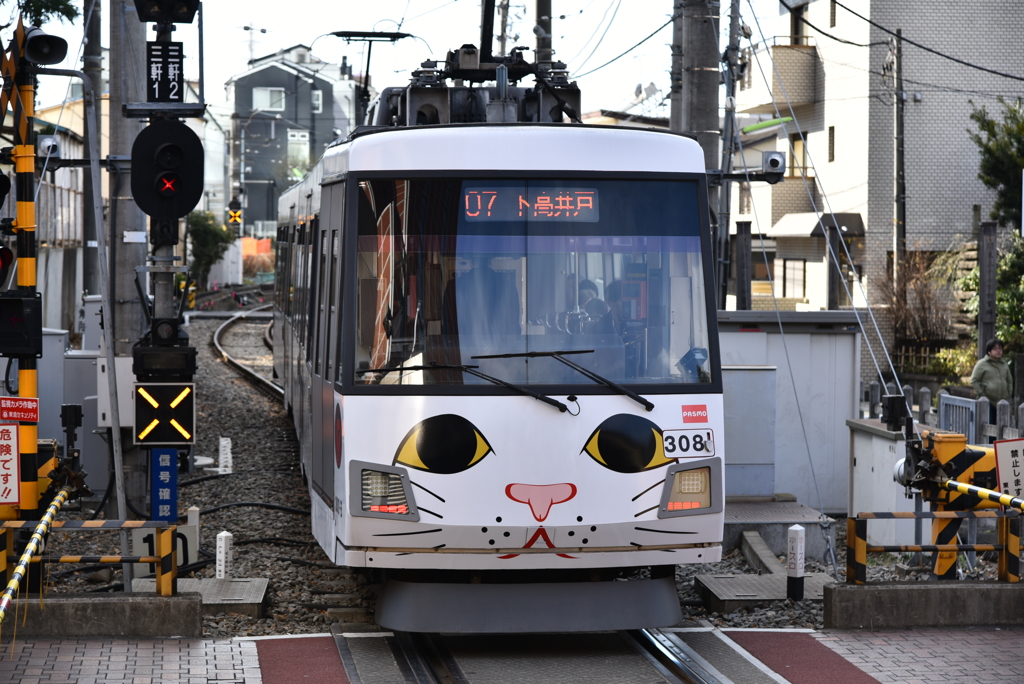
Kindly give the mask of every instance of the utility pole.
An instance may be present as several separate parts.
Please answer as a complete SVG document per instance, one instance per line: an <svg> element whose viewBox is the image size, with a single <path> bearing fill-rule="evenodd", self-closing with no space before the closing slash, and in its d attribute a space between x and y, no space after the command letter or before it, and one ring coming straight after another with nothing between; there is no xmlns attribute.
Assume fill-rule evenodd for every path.
<svg viewBox="0 0 1024 684"><path fill-rule="evenodd" d="M86 294L94 295L100 293L97 231L104 228L95 224L95 213L93 209L93 199L100 194L94 190L91 174L83 174L83 239L85 247L83 253L83 289ZM102 26L101 1L94 0L87 10L88 23L85 29L86 41L83 53L83 70L90 82L96 98L96 106L100 107L99 94L103 92L102 79ZM92 131L86 128L84 136L84 149L90 151Z"/></svg>
<svg viewBox="0 0 1024 684"><path fill-rule="evenodd" d="M499 56L506 57L507 28L508 20L509 0L500 0L499 8L501 15L501 29L499 41Z"/></svg>
<svg viewBox="0 0 1024 684"><path fill-rule="evenodd" d="M146 97L142 71L131 63L130 55L145 56L145 25L138 20L135 7L122 0L113 0L111 4L110 33L110 72L108 129L109 153L118 169L113 175L109 200L110 227L109 231L112 317L104 311L104 325L111 325L115 356L132 358L132 346L145 332L145 318L135 283L136 267L146 264L147 247L146 234L147 219L132 197L128 167L121 161L130 158L133 144L142 128L141 121L122 116L122 104L144 101ZM123 431L125 492L129 501L142 511L147 488L147 461L145 451L133 446L130 432ZM127 415L128 407L123 407L122 415Z"/></svg>
<svg viewBox="0 0 1024 684"><path fill-rule="evenodd" d="M896 296L899 301L906 301L906 288L905 275L901 272L905 261L906 243L906 195L904 153L904 108L906 97L903 85L902 62L902 44L901 29L897 29L895 43L895 124L894 141L895 145L894 158L895 165L894 178L895 182L894 195L895 204L894 213L893 277Z"/></svg>
<svg viewBox="0 0 1024 684"><path fill-rule="evenodd" d="M720 136L718 111L720 76L718 39L719 1L715 0L675 0L673 14L673 33L670 105L670 130L691 133L703 149L706 169L713 169L718 165ZM719 271L722 265L719 231L726 231L725 242L728 241L728 226L720 227L717 213L719 192L716 187L708 187L708 207L713 212L712 221L716 247L715 261ZM716 296L720 308L724 307L724 297L719 289Z"/></svg>
<svg viewBox="0 0 1024 684"><path fill-rule="evenodd" d="M980 225L980 233L978 243L978 256L979 278L978 295L979 299L978 320L978 350L977 355L979 359L985 356L985 346L987 342L995 337L996 309L997 243L997 224L993 221L982 221Z"/></svg>
<svg viewBox="0 0 1024 684"><path fill-rule="evenodd" d="M734 113L735 109L735 88L739 59L740 15L739 0L731 0L729 44L721 60L725 64L724 81L726 91L724 124L722 131L722 155L721 168L724 175L732 172L738 132L735 125ZM719 190L718 213L719 231L717 247L717 299L719 309L725 309L731 263L730 217L731 213L731 181L723 179ZM739 260L750 261L750 242L748 236L745 248L748 254L739 254ZM737 299L740 296L737 281ZM737 250L744 248L737 244Z"/></svg>
<svg viewBox="0 0 1024 684"><path fill-rule="evenodd" d="M536 62L539 64L552 62L552 50L551 31L552 27L551 16L551 0L536 0L536 24L535 31L537 36L536 47Z"/></svg>

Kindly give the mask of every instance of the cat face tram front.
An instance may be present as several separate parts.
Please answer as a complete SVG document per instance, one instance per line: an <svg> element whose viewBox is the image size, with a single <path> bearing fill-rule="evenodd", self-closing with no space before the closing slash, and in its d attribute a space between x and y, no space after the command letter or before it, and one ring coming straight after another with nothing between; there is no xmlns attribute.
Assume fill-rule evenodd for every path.
<svg viewBox="0 0 1024 684"><path fill-rule="evenodd" d="M343 423L345 513L337 520L338 563L379 568L481 571L563 571L658 566L720 560L723 514L721 385L713 317L709 319L700 179L665 175L460 176L423 178L411 175L367 176L349 181L347 202L352 223L351 314L342 346L342 390L335 398Z"/></svg>

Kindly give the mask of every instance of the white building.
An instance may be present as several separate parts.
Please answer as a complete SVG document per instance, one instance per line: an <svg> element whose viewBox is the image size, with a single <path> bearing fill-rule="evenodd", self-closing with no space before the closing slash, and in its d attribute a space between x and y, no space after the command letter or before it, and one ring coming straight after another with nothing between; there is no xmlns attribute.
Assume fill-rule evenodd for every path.
<svg viewBox="0 0 1024 684"><path fill-rule="evenodd" d="M763 263L757 234L766 239L777 295L790 310L818 310L827 307L828 254L818 217L834 213L850 248L852 264L843 257L843 275L854 294L853 304L863 305L858 280L873 305L879 302L879 282L891 267L894 239L894 152L895 86L891 77L892 37L866 19L893 31L902 29L902 66L905 100L906 249L939 252L971 237L972 205L979 205L986 220L996 195L978 180L979 151L968 135L973 106L985 106L998 117L1000 96L1011 100L1024 95L1024 82L995 75L936 55L907 42L911 40L946 55L993 70L1019 74L1024 60L1024 5L989 0L965 5L909 0L791 0L792 12L781 5L777 21L757 28L745 52L750 64L736 92L737 112L796 119L779 127L767 146L787 154L786 180L772 187L762 183L733 192L732 221L753 221L754 264ZM851 304L841 286L840 306ZM755 309L757 292L770 292L755 282ZM891 323L883 333L892 343ZM761 166L759 153L750 165Z"/></svg>

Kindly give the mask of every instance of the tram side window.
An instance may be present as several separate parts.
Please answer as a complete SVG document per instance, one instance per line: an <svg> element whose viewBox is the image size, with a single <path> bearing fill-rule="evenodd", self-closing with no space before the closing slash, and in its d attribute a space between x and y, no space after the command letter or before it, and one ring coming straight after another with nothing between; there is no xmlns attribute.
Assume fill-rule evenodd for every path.
<svg viewBox="0 0 1024 684"><path fill-rule="evenodd" d="M317 288L320 275L319 252L316 248L319 237L319 222L318 217L313 217L309 222L308 255L309 265L307 274L305 295L307 299L305 308L306 324L306 339L307 359L312 361L314 356L313 351L314 334L316 326Z"/></svg>

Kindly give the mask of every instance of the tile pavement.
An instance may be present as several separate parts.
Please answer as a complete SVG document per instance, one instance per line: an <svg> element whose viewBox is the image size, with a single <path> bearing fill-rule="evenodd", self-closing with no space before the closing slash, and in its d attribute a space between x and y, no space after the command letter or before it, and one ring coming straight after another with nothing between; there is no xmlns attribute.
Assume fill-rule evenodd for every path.
<svg viewBox="0 0 1024 684"><path fill-rule="evenodd" d="M895 631L823 631L812 634L820 642L884 684L934 684L938 682L970 682L974 684L1001 684L1024 681L1024 627L978 627L957 629L939 628L924 628Z"/></svg>
<svg viewBox="0 0 1024 684"><path fill-rule="evenodd" d="M5 637L0 643L0 682L15 684L99 684L109 682L128 684L262 684L255 641L249 640L156 639L146 640L111 639L67 639L61 640L21 639Z"/></svg>

